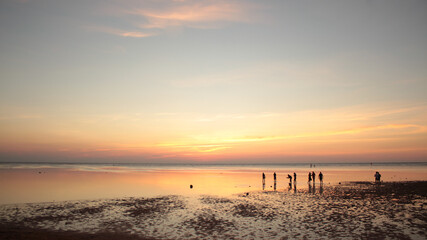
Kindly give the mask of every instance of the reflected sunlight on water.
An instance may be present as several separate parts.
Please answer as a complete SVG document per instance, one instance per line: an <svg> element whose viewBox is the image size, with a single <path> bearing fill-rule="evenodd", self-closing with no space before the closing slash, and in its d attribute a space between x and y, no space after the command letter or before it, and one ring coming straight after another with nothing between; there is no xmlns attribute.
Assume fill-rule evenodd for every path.
<svg viewBox="0 0 427 240"><path fill-rule="evenodd" d="M286 174L297 173L297 189L307 189L307 175L309 171L315 171L317 175L321 170L324 175L324 181L326 185L347 181L373 181L374 171L381 171L383 181L398 181L427 180L427 173L425 163L413 166L347 166L319 166L312 168L301 166L232 166L228 167L224 166L190 166L182 167L164 166L158 167L130 166L117 166L97 164L91 165L48 165L2 164L0 168L0 204L11 203L38 202L89 199L129 197L150 197L162 195L197 195L204 194L225 196L245 192L262 190L262 173L265 172L266 178L265 190L272 191L274 187L273 178L273 172L277 172L277 191L287 191L289 181ZM191 190L190 185L194 186Z"/></svg>

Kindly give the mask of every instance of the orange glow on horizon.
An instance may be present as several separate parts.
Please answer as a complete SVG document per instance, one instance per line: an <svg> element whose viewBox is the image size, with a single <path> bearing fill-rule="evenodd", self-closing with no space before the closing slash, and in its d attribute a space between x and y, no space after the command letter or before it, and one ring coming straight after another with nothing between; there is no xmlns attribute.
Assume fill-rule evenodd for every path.
<svg viewBox="0 0 427 240"><path fill-rule="evenodd" d="M405 110L383 111L383 113L361 112L352 112L351 116L336 111L318 112L300 112L290 115L278 114L238 115L214 117L209 121L202 121L192 115L155 115L148 119L135 119L124 116L116 117L111 120L87 120L76 123L76 119L68 123L66 119L54 119L50 125L48 120L42 118L21 120L22 128L2 128L3 133L0 139L0 152L21 155L43 154L74 158L111 158L140 157L147 161L156 161L160 159L185 159L199 161L212 161L224 159L254 158L274 156L276 158L290 156L327 156L373 154L377 155L394 153L406 156L427 156L427 147L423 144L427 139L427 127L421 120L425 113L412 119L404 118L408 112L420 113L420 108L406 108ZM391 115L394 121L382 122L375 119ZM65 122L70 128L56 125L60 121ZM358 116L365 116L364 120L353 120ZM146 125L155 127L147 128Z"/></svg>

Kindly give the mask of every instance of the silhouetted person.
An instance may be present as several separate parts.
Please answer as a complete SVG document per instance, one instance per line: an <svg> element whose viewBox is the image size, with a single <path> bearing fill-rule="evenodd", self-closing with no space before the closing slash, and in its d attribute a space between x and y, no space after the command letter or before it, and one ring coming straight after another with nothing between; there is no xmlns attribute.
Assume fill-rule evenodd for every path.
<svg viewBox="0 0 427 240"><path fill-rule="evenodd" d="M277 177L276 179L276 174L275 171L273 175L274 181L274 191L276 191L276 186L277 180L276 182Z"/></svg>
<svg viewBox="0 0 427 240"><path fill-rule="evenodd" d="M292 183L292 176L288 174L287 178L289 179L290 183Z"/></svg>
<svg viewBox="0 0 427 240"><path fill-rule="evenodd" d="M294 174L294 182L296 182L297 176L298 175L294 172L293 176Z"/></svg>
<svg viewBox="0 0 427 240"><path fill-rule="evenodd" d="M323 176L322 172L320 172L318 178L319 176L319 180L322 184L323 182Z"/></svg>
<svg viewBox="0 0 427 240"><path fill-rule="evenodd" d="M310 183L312 180L312 176L311 172L309 172L308 177L308 182Z"/></svg>
<svg viewBox="0 0 427 240"><path fill-rule="evenodd" d="M378 182L380 182L381 174L377 171L374 176L375 177L375 181Z"/></svg>
<svg viewBox="0 0 427 240"><path fill-rule="evenodd" d="M312 173L313 182L315 182L315 177L316 175L314 171Z"/></svg>
<svg viewBox="0 0 427 240"><path fill-rule="evenodd" d="M265 190L265 175L266 174L262 173L262 189Z"/></svg>

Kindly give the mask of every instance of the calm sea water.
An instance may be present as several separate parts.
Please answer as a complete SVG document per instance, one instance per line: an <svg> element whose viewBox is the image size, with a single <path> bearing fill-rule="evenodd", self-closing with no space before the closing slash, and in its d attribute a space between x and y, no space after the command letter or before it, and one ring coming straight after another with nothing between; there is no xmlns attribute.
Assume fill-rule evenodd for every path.
<svg viewBox="0 0 427 240"><path fill-rule="evenodd" d="M347 181L374 181L374 172L379 171L382 175L382 181L404 181L427 180L427 162L423 163L350 163L317 163L312 165L305 163L289 164L260 164L256 165L240 164L113 164L71 164L49 163L0 163L0 204L73 200L131 197L149 197L174 194L185 195L195 195L206 194L223 196L261 190L274 191L273 172L277 173L276 191L287 191L289 181L286 176L295 172L297 174L296 185L298 190L308 188L307 179L308 172L316 171L317 176L321 171L324 175L324 185L332 185ZM263 187L261 174L266 173L266 181Z"/></svg>

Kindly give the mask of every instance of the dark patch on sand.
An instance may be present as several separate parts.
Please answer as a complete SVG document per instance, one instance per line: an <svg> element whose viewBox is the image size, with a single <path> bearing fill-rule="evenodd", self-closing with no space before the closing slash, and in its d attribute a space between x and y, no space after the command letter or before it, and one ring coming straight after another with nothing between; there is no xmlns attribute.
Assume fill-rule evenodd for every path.
<svg viewBox="0 0 427 240"><path fill-rule="evenodd" d="M213 234L214 233L221 234L232 229L236 227L233 225L235 224L230 221L219 218L214 214L210 213L203 213L196 216L197 217L191 219L184 222L184 226L185 225L192 228L196 231L196 233L202 236L208 236Z"/></svg>
<svg viewBox="0 0 427 240"><path fill-rule="evenodd" d="M270 221L274 219L277 214L271 210L275 210L264 206L245 203L241 203L234 206L234 210L232 214L237 215L244 217L252 217Z"/></svg>
<svg viewBox="0 0 427 240"><path fill-rule="evenodd" d="M258 215L258 211L256 207L254 205L248 204L239 204L233 207L235 208L234 213L235 214L245 217L255 217Z"/></svg>
<svg viewBox="0 0 427 240"><path fill-rule="evenodd" d="M150 198L144 198L136 199L125 204L132 207L126 212L131 216L136 217L147 216L155 214L165 214L175 209L184 209L186 204L176 196L164 196L166 197Z"/></svg>
<svg viewBox="0 0 427 240"><path fill-rule="evenodd" d="M140 235L130 234L122 232L118 233L106 232L88 233L72 231L58 231L46 229L34 228L22 226L23 225L12 224L0 224L0 238L3 240L52 240L56 239L67 240L118 240L116 239L125 240L144 240L155 239L153 238L145 237Z"/></svg>
<svg viewBox="0 0 427 240"><path fill-rule="evenodd" d="M335 191L335 196L346 199L368 199L366 198L375 199L385 199L393 201L399 203L412 203L413 200L427 197L427 182L389 182L383 183L361 182L351 182L339 187L335 187L333 191Z"/></svg>
<svg viewBox="0 0 427 240"><path fill-rule="evenodd" d="M359 233L354 232L353 237L357 237L363 239L412 239L407 233L426 236L427 224L427 209L424 208L427 188L427 182L395 182L378 184L369 182L351 182L337 187L327 188L326 192L323 196L313 195L317 202L316 210L312 209L309 214L305 215L303 222L308 223L307 230L317 232L320 230L315 227L315 223L321 223L326 232L318 235L325 235L331 238L339 238L348 237L348 231L352 232L356 229ZM379 219L388 219L380 225L373 223ZM422 201L421 205L415 205L418 199Z"/></svg>
<svg viewBox="0 0 427 240"><path fill-rule="evenodd" d="M228 203L232 203L231 199L218 197L208 196L204 196L199 200L204 204L217 204Z"/></svg>
<svg viewBox="0 0 427 240"><path fill-rule="evenodd" d="M107 232L116 233L125 232L125 233L129 231L129 229L131 229L133 225L131 222L122 220L118 219L120 220L116 220L104 221L101 225L101 227Z"/></svg>
<svg viewBox="0 0 427 240"><path fill-rule="evenodd" d="M45 221L59 222L60 221L69 221L84 218L88 215L99 214L97 213L102 213L107 206L105 205L89 207L74 209L70 211L70 207L71 208L76 206L72 204L68 204L63 206L57 206L49 208L50 207L40 209L45 210L49 211L43 211L43 214L38 216L32 217L27 217L22 220L22 223L39 223Z"/></svg>
<svg viewBox="0 0 427 240"><path fill-rule="evenodd" d="M93 207L87 207L79 209L78 209L71 211L71 214L75 214L88 215L102 213L107 206L103 205L99 206Z"/></svg>

